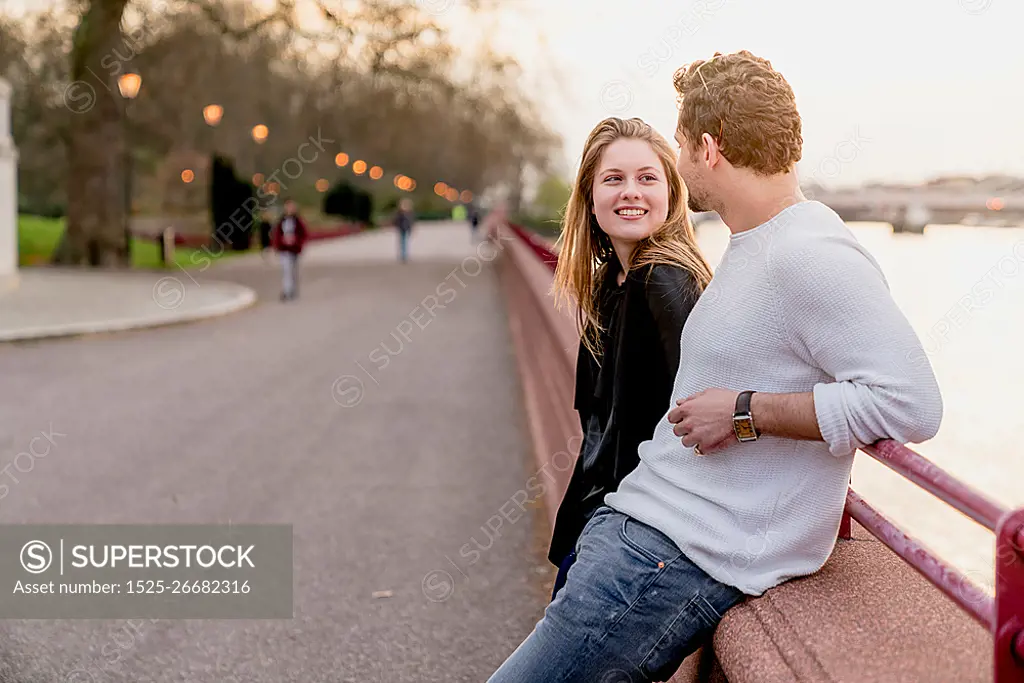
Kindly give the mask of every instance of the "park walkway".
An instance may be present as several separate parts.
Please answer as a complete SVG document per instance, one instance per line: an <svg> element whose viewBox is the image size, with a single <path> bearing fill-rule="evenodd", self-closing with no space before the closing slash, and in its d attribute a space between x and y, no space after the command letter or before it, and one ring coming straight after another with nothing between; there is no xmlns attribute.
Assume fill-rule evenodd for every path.
<svg viewBox="0 0 1024 683"><path fill-rule="evenodd" d="M395 262L395 234L387 230L312 245L304 256L299 300L281 304L277 268L256 256L231 260L197 273L178 273L186 297L214 282L234 282L258 292L257 304L231 315L176 326L52 340L0 344L4 407L0 414L0 468L44 431L55 435L50 454L21 465L0 504L2 523L290 523L294 525L294 620L154 621L10 621L0 622L0 679L15 681L275 682L484 681L540 619L552 573L543 556L547 524L538 505L517 516L515 504L533 471L529 438L495 263L478 258L467 227L445 223L419 226L412 242L410 264Z"/></svg>

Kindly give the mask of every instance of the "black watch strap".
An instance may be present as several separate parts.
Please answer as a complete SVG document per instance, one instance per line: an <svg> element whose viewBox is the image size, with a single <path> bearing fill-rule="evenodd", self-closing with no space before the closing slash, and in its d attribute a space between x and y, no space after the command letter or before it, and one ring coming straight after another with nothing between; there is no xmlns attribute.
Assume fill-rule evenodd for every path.
<svg viewBox="0 0 1024 683"><path fill-rule="evenodd" d="M755 391L742 391L737 398L735 408L735 416L750 414L751 398Z"/></svg>

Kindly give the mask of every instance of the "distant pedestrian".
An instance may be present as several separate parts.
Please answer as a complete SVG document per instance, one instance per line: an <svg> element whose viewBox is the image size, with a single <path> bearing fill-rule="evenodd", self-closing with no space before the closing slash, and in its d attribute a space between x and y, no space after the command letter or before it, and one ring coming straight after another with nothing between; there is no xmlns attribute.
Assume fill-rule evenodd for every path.
<svg viewBox="0 0 1024 683"><path fill-rule="evenodd" d="M269 209L265 208L260 211L257 225L259 237L259 241L261 253L265 256L268 254L271 248L271 234L273 227L273 218Z"/></svg>
<svg viewBox="0 0 1024 683"><path fill-rule="evenodd" d="M408 242L415 220L412 201L407 198L403 198L399 204L399 208L395 215L394 221L394 225L398 233L399 241L399 260L403 263L408 262Z"/></svg>
<svg viewBox="0 0 1024 683"><path fill-rule="evenodd" d="M279 222L272 232L271 241L275 250L279 253L282 269L282 286L281 301L287 301L293 299L297 296L298 266L298 258L308 237L308 232L304 222L298 214L297 206L294 200L288 199L284 205L284 214Z"/></svg>
<svg viewBox="0 0 1024 683"><path fill-rule="evenodd" d="M478 208L474 203L470 203L467 207L468 217L470 225L471 235L471 241L475 244L478 240L477 238L480 220L480 213Z"/></svg>

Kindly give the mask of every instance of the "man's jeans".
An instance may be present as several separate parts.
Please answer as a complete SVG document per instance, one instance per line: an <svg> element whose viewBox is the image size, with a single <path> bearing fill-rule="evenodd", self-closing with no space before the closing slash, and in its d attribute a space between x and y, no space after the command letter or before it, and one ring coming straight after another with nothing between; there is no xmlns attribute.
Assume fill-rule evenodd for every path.
<svg viewBox="0 0 1024 683"><path fill-rule="evenodd" d="M297 254L291 252L283 251L279 253L282 269L282 294L287 297L292 297L296 294L297 284Z"/></svg>
<svg viewBox="0 0 1024 683"><path fill-rule="evenodd" d="M577 545L578 557L568 572L567 582L528 637L488 681L492 683L631 683L668 680L685 658L710 638L725 612L744 597L738 589L715 581L686 558L668 536L604 505L589 521Z"/></svg>

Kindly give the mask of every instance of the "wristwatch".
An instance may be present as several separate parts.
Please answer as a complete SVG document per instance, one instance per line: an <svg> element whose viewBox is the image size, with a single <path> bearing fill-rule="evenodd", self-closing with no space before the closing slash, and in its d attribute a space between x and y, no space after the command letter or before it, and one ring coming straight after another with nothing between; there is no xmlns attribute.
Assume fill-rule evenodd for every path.
<svg viewBox="0 0 1024 683"><path fill-rule="evenodd" d="M733 425L735 434L740 442L756 441L759 437L750 408L752 395L756 392L752 391L743 391L738 395L733 416Z"/></svg>

